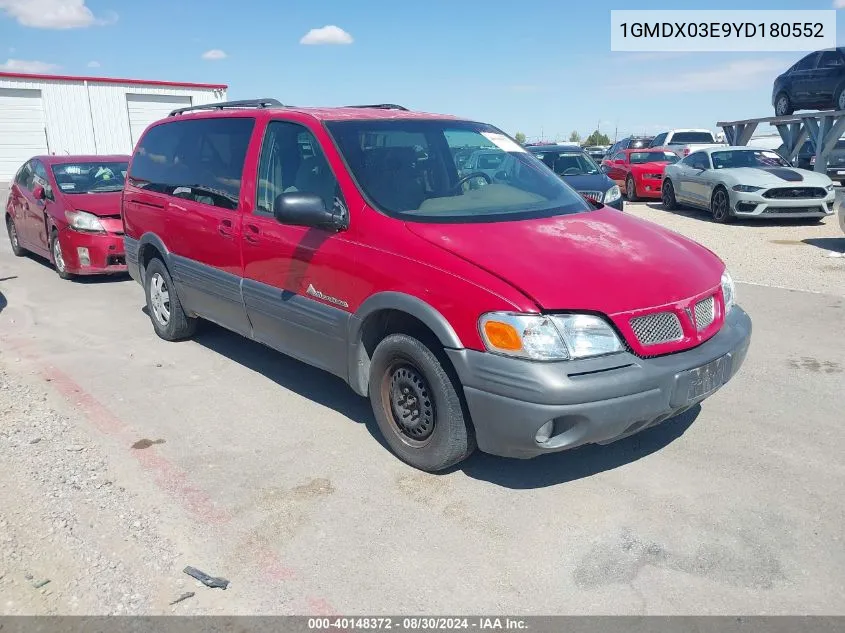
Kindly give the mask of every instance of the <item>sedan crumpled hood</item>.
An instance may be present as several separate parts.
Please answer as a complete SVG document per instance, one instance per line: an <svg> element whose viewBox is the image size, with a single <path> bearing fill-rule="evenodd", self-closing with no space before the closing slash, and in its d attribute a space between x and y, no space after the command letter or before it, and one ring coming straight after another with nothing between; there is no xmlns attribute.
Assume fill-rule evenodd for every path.
<svg viewBox="0 0 845 633"><path fill-rule="evenodd" d="M110 192L83 194L64 194L63 198L67 206L77 211L85 211L101 217L119 217L121 213L121 200L122 192Z"/></svg>
<svg viewBox="0 0 845 633"><path fill-rule="evenodd" d="M520 221L450 224L406 223L407 228L416 235L486 270L517 288L544 310L586 310L611 314L663 305L689 298L719 285L724 266L717 256L699 244L650 222L605 207L591 212Z"/></svg>

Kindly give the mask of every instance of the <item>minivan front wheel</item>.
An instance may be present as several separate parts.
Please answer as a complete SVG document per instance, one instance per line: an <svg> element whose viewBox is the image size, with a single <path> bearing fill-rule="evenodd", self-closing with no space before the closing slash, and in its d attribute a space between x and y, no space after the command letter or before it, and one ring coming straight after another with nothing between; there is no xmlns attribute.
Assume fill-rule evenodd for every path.
<svg viewBox="0 0 845 633"><path fill-rule="evenodd" d="M146 297L148 313L156 334L161 338L168 341L175 341L191 337L196 329L196 319L186 316L166 266L158 259L154 259L147 265L144 276Z"/></svg>
<svg viewBox="0 0 845 633"><path fill-rule="evenodd" d="M475 448L475 440L469 420L465 416L459 392L460 387L449 375L435 353L419 340L406 334L392 334L383 339L374 350L370 368L369 396L379 429L393 452L405 462L424 471L437 472L459 463L471 454Z"/></svg>

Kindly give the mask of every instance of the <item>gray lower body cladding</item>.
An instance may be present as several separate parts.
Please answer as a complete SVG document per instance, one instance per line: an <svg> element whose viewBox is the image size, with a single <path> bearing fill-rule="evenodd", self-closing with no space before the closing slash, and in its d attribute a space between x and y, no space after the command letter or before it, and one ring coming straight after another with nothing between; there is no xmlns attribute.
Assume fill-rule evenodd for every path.
<svg viewBox="0 0 845 633"><path fill-rule="evenodd" d="M709 392L698 398L689 398L690 371L721 359L723 373L720 387L737 372L744 360L750 342L751 320L741 308L734 307L719 333L695 349L656 358L643 359L628 353L581 361L532 362L468 350L446 350L463 384L468 407L474 424L479 448L485 452L509 457L528 458L547 453L561 451L592 443L607 443L653 426L688 409L713 393ZM548 437L538 442L537 432L550 420L554 425Z"/></svg>

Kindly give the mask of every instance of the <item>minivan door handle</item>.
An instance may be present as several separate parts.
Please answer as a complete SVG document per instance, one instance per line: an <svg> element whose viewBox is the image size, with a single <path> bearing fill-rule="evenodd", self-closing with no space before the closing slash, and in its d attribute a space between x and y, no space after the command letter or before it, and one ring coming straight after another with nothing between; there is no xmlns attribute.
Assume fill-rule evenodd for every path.
<svg viewBox="0 0 845 633"><path fill-rule="evenodd" d="M249 224L245 225L244 239L248 242L252 244L258 244L260 241L260 229L257 225Z"/></svg>
<svg viewBox="0 0 845 633"><path fill-rule="evenodd" d="M233 224L232 220L224 219L219 223L218 228L218 232L224 237L231 239L234 237Z"/></svg>

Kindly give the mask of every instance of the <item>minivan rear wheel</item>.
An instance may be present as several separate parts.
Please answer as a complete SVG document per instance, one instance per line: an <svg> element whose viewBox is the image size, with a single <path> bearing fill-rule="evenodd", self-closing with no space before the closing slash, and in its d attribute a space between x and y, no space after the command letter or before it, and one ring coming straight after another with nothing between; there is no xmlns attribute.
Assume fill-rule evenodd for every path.
<svg viewBox="0 0 845 633"><path fill-rule="evenodd" d="M462 461L474 451L476 445L470 422L464 412L457 382L452 379L435 353L419 340L406 334L392 334L383 339L374 351L370 367L369 396L377 424L388 445L399 458L418 469L430 472L441 471Z"/></svg>
<svg viewBox="0 0 845 633"><path fill-rule="evenodd" d="M148 313L156 334L161 338L168 341L175 341L185 339L193 335L196 329L196 318L188 317L183 309L170 275L164 263L159 259L154 259L147 265L144 276L146 297Z"/></svg>

